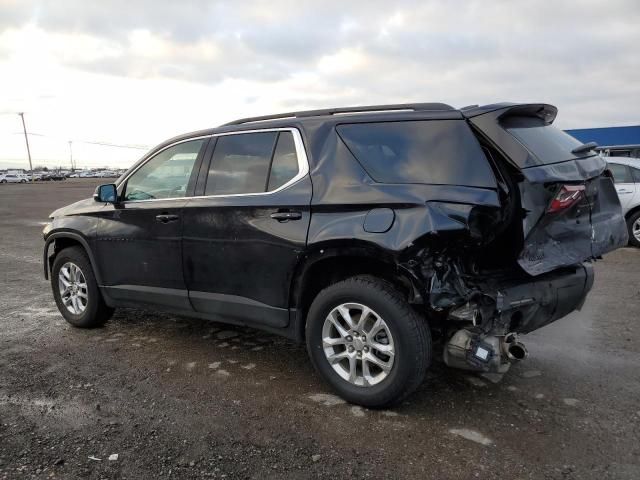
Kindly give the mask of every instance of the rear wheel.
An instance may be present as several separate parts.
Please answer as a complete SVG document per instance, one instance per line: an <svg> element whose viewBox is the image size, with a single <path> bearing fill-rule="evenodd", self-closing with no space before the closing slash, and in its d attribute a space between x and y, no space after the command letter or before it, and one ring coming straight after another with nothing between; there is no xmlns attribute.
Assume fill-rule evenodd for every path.
<svg viewBox="0 0 640 480"><path fill-rule="evenodd" d="M103 325L112 315L114 310L106 305L100 293L89 259L81 247L68 247L57 254L53 263L51 275L51 284L55 300L59 310L65 319L72 325L82 328L90 328Z"/></svg>
<svg viewBox="0 0 640 480"><path fill-rule="evenodd" d="M306 329L307 347L314 367L338 394L350 402L369 407L386 407L398 403L417 388L423 379L431 358L431 340L426 320L420 317L392 285L380 279L367 276L358 276L331 285L317 295L309 311Z"/></svg>
<svg viewBox="0 0 640 480"><path fill-rule="evenodd" d="M629 233L629 243L636 247L640 247L640 210L631 215L628 219L627 222Z"/></svg>

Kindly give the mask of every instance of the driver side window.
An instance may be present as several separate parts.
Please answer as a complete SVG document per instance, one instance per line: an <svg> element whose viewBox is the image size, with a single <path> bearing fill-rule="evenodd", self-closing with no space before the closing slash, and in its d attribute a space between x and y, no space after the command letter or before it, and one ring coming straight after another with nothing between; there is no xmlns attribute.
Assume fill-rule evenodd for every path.
<svg viewBox="0 0 640 480"><path fill-rule="evenodd" d="M141 167L128 179L124 195L124 201L177 198L185 196L194 165L198 155L204 143L204 138L180 143L166 149L159 153Z"/></svg>

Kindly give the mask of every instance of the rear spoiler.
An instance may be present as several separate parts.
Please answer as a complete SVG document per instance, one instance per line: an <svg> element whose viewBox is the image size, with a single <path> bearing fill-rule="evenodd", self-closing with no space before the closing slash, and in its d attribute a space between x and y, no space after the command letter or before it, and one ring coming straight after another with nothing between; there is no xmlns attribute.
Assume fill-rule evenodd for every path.
<svg viewBox="0 0 640 480"><path fill-rule="evenodd" d="M542 164L535 155L531 152L501 125L501 121L511 116L528 117L536 117L542 120L548 125L554 122L558 111L555 106L543 103L527 104L503 103L478 107L474 106L460 110L476 132L491 144L518 170L532 183L562 182L579 182L597 176L603 172L607 164L599 157L594 156L577 160L570 160L552 164Z"/></svg>
<svg viewBox="0 0 640 480"><path fill-rule="evenodd" d="M502 119L511 116L526 116L537 117L545 121L546 124L551 124L555 120L558 111L556 107L549 104L540 103L522 104L506 102L481 106L471 106L460 109L465 118L472 118L491 113L499 113L493 118Z"/></svg>

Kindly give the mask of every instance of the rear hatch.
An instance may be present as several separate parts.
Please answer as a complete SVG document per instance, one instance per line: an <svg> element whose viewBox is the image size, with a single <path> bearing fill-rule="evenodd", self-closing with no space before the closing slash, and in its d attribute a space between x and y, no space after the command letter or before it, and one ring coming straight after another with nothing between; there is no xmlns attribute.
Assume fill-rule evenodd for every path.
<svg viewBox="0 0 640 480"><path fill-rule="evenodd" d="M518 189L522 210L522 224L524 244L517 261L528 274L537 275L597 257L627 244L627 231L619 200L611 178L605 175L606 162L587 146L552 125L558 110L554 106L543 104L501 104L492 106L466 109L462 112L479 134L503 155L519 174Z"/></svg>

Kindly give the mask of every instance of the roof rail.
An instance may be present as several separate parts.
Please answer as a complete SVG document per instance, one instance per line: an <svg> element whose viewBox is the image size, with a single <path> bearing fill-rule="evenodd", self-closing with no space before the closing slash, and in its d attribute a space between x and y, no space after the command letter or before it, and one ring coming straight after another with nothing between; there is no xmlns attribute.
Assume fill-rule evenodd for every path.
<svg viewBox="0 0 640 480"><path fill-rule="evenodd" d="M270 120L289 118L297 118L321 116L366 112L379 112L408 110L413 111L446 111L455 110L452 106L442 103L415 103L413 104L397 104L349 107L334 108L292 112L261 116L243 118L221 125L224 126L238 125L240 124Z"/></svg>

